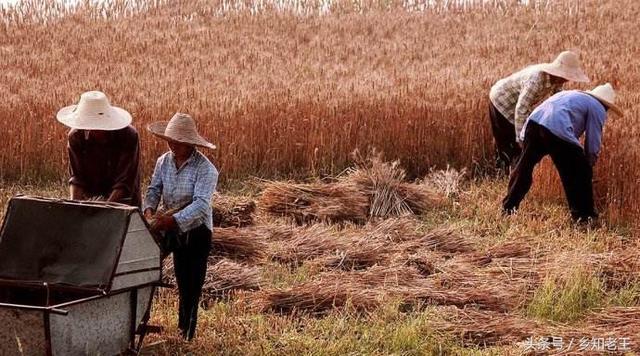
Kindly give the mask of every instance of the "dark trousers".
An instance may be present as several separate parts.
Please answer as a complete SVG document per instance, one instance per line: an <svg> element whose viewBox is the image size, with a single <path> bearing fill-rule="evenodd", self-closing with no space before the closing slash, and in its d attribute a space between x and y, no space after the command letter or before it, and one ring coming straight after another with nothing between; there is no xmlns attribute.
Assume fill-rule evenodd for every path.
<svg viewBox="0 0 640 356"><path fill-rule="evenodd" d="M173 251L174 265L175 274L179 292L179 318L178 325L183 334L186 339L191 340L195 335L197 320L198 307L206 273L208 256L211 248L211 232L204 224L176 238L177 243Z"/></svg>
<svg viewBox="0 0 640 356"><path fill-rule="evenodd" d="M495 156L497 168L508 172L509 168L516 163L522 151L516 141L515 128L514 124L510 123L490 101L489 106L489 113L495 144Z"/></svg>
<svg viewBox="0 0 640 356"><path fill-rule="evenodd" d="M559 173L571 213L572 218L577 221L586 220L597 217L594 207L592 185L592 168L582 148L559 138L544 127L534 122L529 122L526 129L523 153L510 177L508 193L503 202L503 208L505 212L511 212L517 209L520 203L531 187L534 167L541 161L544 156L549 155Z"/></svg>

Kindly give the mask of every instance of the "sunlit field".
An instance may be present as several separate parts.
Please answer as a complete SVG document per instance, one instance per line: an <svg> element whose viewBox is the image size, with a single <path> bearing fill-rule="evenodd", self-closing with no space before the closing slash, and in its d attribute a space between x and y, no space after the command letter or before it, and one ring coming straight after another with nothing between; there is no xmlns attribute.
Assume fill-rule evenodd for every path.
<svg viewBox="0 0 640 356"><path fill-rule="evenodd" d="M0 153L1 208L15 193L65 197L67 172L66 128L54 119L58 109L76 103L84 90L104 90L113 105L128 109L141 136L144 176L147 181L156 158L168 148L145 130L148 123L168 119L177 111L190 113L197 120L201 133L219 147L207 154L220 171L220 193L214 200L214 242L196 340L185 344L177 333L177 293L171 289L161 291L154 305L152 323L164 329L146 339L146 354L384 354L503 355L537 351L587 353L640 351L640 250L637 244L640 188L640 71L638 31L640 3L634 0L482 1L136 1L98 2L28 2L0 6L0 129L6 138ZM499 203L506 191L506 177L495 176L488 110L488 90L495 81L529 64L551 61L566 48L578 52L592 83L566 85L567 89L587 89L611 81L626 116L610 116L605 128L602 156L595 168L595 195L604 220L590 228L571 225L560 182L549 160L537 169L533 191L516 216L501 217ZM167 260L167 282L172 283L172 263ZM375 149L382 159L367 155Z"/></svg>

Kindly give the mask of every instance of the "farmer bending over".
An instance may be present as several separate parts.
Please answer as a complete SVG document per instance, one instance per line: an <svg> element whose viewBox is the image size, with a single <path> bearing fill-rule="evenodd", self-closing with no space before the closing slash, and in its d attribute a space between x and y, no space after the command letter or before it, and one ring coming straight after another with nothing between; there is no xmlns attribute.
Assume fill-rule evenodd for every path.
<svg viewBox="0 0 640 356"><path fill-rule="evenodd" d="M206 273L208 256L211 248L212 226L212 213L211 200L217 184L218 172L215 167L196 147L215 149L215 146L199 135L195 122L189 115L178 113L168 122L158 122L147 126L150 132L167 141L170 151L162 155L157 161L150 185L147 191L144 207L145 218L151 223L152 230L164 233L165 252L173 252L174 269L179 292L179 315L178 326L184 338L190 340L194 337L196 329L198 306ZM155 212L162 197L163 212Z"/></svg>
<svg viewBox="0 0 640 356"><path fill-rule="evenodd" d="M490 90L490 101L489 114L496 147L496 161L498 168L506 171L515 164L521 152L522 142L520 138L521 131L526 119L530 114L536 104L548 96L559 91L566 81L588 82L589 78L583 73L578 56L570 51L564 51L551 63L545 63L527 67L495 83Z"/></svg>
<svg viewBox="0 0 640 356"><path fill-rule="evenodd" d="M68 137L68 142L70 198L74 200L99 199L126 204L139 207L141 203L139 160L140 154L138 132L130 124L132 119L130 114L123 109L111 106L104 93L97 91L83 93L78 104L63 108L57 114L57 120L71 128Z"/></svg>
<svg viewBox="0 0 640 356"><path fill-rule="evenodd" d="M598 215L594 207L592 187L592 166L596 163L600 150L603 127L609 110L621 116L623 112L614 104L615 93L611 85L607 83L587 92L574 90L561 92L553 96L536 108L529 118L523 131L524 148L521 156L510 178L508 193L503 202L503 213L510 214L517 210L520 203L531 187L534 168L546 154L550 156L560 176L573 220L577 222L586 222L592 219L596 219ZM585 134L584 149L578 139Z"/></svg>

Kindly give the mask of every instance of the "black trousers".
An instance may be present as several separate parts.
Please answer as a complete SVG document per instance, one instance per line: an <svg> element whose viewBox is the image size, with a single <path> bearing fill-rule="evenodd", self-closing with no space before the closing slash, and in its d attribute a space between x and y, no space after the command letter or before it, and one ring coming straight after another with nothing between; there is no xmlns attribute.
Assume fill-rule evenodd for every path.
<svg viewBox="0 0 640 356"><path fill-rule="evenodd" d="M508 173L509 168L516 163L522 151L516 141L515 128L514 124L510 123L490 101L489 106L489 113L495 144L495 150L496 168L507 171Z"/></svg>
<svg viewBox="0 0 640 356"><path fill-rule="evenodd" d="M526 129L523 153L510 177L508 193L503 202L503 208L505 212L511 212L518 208L520 203L529 190L532 184L534 167L540 162L544 156L549 155L559 173L561 179L572 217L576 221L580 221L598 217L594 207L592 184L592 168L582 148L579 146L560 139L544 127L534 122L529 122Z"/></svg>
<svg viewBox="0 0 640 356"><path fill-rule="evenodd" d="M207 268L207 262L211 246L211 232L204 224L184 234L177 237L177 243L173 250L174 265L174 269L179 292L179 315L178 326L187 340L191 340L195 336L198 308Z"/></svg>

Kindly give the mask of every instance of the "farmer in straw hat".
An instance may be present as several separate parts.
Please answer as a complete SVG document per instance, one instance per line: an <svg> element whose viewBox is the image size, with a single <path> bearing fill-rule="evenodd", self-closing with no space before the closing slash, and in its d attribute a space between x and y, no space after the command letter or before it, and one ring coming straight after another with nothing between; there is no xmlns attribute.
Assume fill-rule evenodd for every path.
<svg viewBox="0 0 640 356"><path fill-rule="evenodd" d="M530 188L534 168L546 154L550 156L560 176L573 220L577 222L585 222L596 219L598 215L594 207L592 187L592 166L596 163L600 150L603 127L609 110L621 116L622 112L615 103L615 93L611 85L607 83L586 92L574 90L561 92L551 97L534 110L526 123L521 138L524 142L523 152L510 178L508 193L503 202L503 213L508 214L515 212ZM578 139L584 134L584 148Z"/></svg>
<svg viewBox="0 0 640 356"><path fill-rule="evenodd" d="M198 133L195 122L188 114L176 113L169 122L159 122L148 125L148 130L153 134L167 141L170 151L162 155L157 161L144 204L144 216L150 222L152 230L164 233L166 246L173 254L175 275L179 291L179 316L178 325L185 339L190 340L195 336L198 306L207 268L207 260L211 246L212 224L212 211L211 202L218 178L218 171L206 157L198 151L197 147L215 149L214 145L208 142ZM162 198L165 212L161 213L156 210Z"/></svg>
<svg viewBox="0 0 640 356"><path fill-rule="evenodd" d="M136 129L130 125L132 118L128 112L118 107L113 107L104 93L97 91L90 91L82 94L78 104L65 107L57 112L57 120L72 129L68 135L68 149L70 178L69 182L71 200L82 200L94 198L136 206L141 204L139 159L140 155L139 138Z"/></svg>
<svg viewBox="0 0 640 356"><path fill-rule="evenodd" d="M521 152L522 141L520 139L520 134L525 121L537 103L548 96L559 91L566 81L588 82L589 78L583 73L578 56L570 51L563 51L553 62L530 66L496 82L490 90L490 103L489 114L496 147L496 162L499 168L506 170L515 163Z"/></svg>

